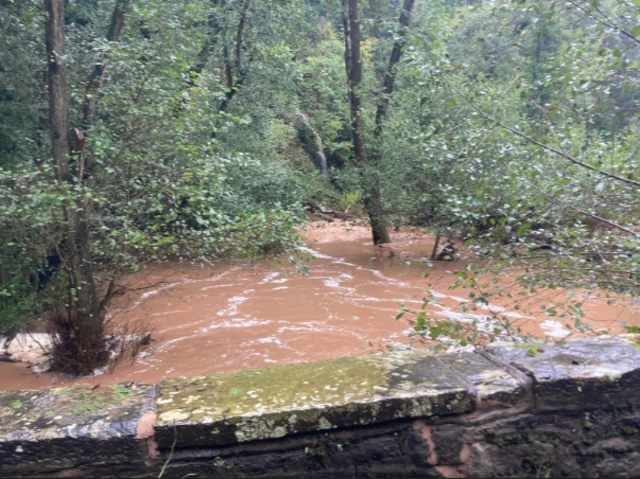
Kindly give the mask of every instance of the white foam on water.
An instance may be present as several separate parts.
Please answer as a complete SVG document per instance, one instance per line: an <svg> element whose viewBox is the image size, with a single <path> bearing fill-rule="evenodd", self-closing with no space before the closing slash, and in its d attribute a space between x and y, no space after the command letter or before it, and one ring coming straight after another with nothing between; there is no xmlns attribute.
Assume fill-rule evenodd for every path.
<svg viewBox="0 0 640 479"><path fill-rule="evenodd" d="M346 273L342 273L338 276L329 277L323 280L324 285L331 288L342 288L341 283L346 282L350 282L354 280L354 277ZM344 288L345 289L352 290L356 291L352 288Z"/></svg>
<svg viewBox="0 0 640 479"><path fill-rule="evenodd" d="M391 301L393 300L389 300L380 298L365 296L359 296L361 297L351 298L352 301L359 302L386 302Z"/></svg>
<svg viewBox="0 0 640 479"><path fill-rule="evenodd" d="M216 285L208 286L201 288L201 291L206 291L214 289L228 287L232 287L236 285L232 284L223 284L221 285Z"/></svg>
<svg viewBox="0 0 640 479"><path fill-rule="evenodd" d="M504 316L515 319L535 319L531 316L526 316L516 312L508 311L505 307L494 305L488 305L480 303L473 303L472 300L452 295L445 294L435 291L431 291L431 294L438 299L451 299L461 304L474 304L478 308L488 311L493 314L497 314L499 313Z"/></svg>
<svg viewBox="0 0 640 479"><path fill-rule="evenodd" d="M153 313L149 316L164 316L171 315L179 313L187 312L187 310L170 310L172 311L160 312Z"/></svg>
<svg viewBox="0 0 640 479"><path fill-rule="evenodd" d="M163 291L185 284L208 282L212 282L217 281L228 275L229 273L238 269L238 267L234 267L227 271L221 273L215 276L203 279L187 279L180 281L169 283L152 290L143 293L138 300L133 303L127 310L130 311L134 309L144 302L148 298L156 295Z"/></svg>
<svg viewBox="0 0 640 479"><path fill-rule="evenodd" d="M264 284L268 283L273 282L273 280L279 276L280 276L280 273L278 272L274 272L266 275L264 278L259 284Z"/></svg>
<svg viewBox="0 0 640 479"><path fill-rule="evenodd" d="M282 275L278 272L274 272L267 274L259 284L263 285L261 284L277 283L275 284L284 283L288 281L288 279L286 278L280 278L278 277Z"/></svg>
<svg viewBox="0 0 640 479"><path fill-rule="evenodd" d="M303 331L320 332L329 332L349 335L361 339L362 335L355 331L327 324L326 322L311 321L310 322L291 324L278 328L278 335L288 331L291 332Z"/></svg>
<svg viewBox="0 0 640 479"><path fill-rule="evenodd" d="M0 338L0 345L11 358L17 361L31 365L34 372L38 373L48 370L50 366L50 352L52 345L52 340L50 335L42 333L34 333L32 334L21 334L17 335L10 341L6 338Z"/></svg>
<svg viewBox="0 0 640 479"><path fill-rule="evenodd" d="M562 338L567 336L572 333L561 323L553 320L546 320L540 323L540 327L544 330L547 335L553 337L558 338Z"/></svg>
<svg viewBox="0 0 640 479"><path fill-rule="evenodd" d="M316 258L321 259L334 259L334 257L320 253L317 251L307 247L299 247L298 250L311 255Z"/></svg>
<svg viewBox="0 0 640 479"><path fill-rule="evenodd" d="M385 275L380 271L375 269L366 268L356 264L348 262L343 258L326 255L310 248L303 247L299 250L309 253L316 258L331 260L332 263L351 267L357 269L355 270L370 272L375 276L389 284L392 284L396 286L407 288L415 288L415 286L408 283L390 278Z"/></svg>
<svg viewBox="0 0 640 479"><path fill-rule="evenodd" d="M220 310L216 313L219 316L227 316L238 315L239 311L238 307L249 299L248 296L243 296L255 292L255 290L251 289L245 291L240 295L234 296L228 299L228 306L226 309Z"/></svg>
<svg viewBox="0 0 640 479"><path fill-rule="evenodd" d="M225 320L221 322L214 323L206 327L200 328L198 331L202 333L208 332L217 329L225 329L246 328L271 324L274 322L270 320L259 320L252 318L237 317Z"/></svg>
<svg viewBox="0 0 640 479"><path fill-rule="evenodd" d="M270 337L260 338L256 340L246 341L241 344L242 347L247 347L264 344L275 344L281 347L285 347L284 346L278 337L271 336Z"/></svg>

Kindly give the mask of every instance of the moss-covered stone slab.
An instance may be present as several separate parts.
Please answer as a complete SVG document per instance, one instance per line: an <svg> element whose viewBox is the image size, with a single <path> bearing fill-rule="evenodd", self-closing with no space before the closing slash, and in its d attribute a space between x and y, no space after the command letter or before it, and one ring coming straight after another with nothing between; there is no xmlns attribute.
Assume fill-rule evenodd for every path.
<svg viewBox="0 0 640 479"><path fill-rule="evenodd" d="M142 416L153 410L154 386L133 384L94 388L84 385L46 391L21 391L0 393L0 475L10 475L13 471L38 473L66 469L93 463L119 463L128 462L137 454L143 455L147 452L138 437L138 426ZM29 464L29 471L25 470L25 463Z"/></svg>
<svg viewBox="0 0 640 479"><path fill-rule="evenodd" d="M512 375L481 355L473 352L450 353L440 357L443 362L461 374L472 385L476 388L479 399L484 402L501 404L507 406L516 404L524 395L524 389Z"/></svg>
<svg viewBox="0 0 640 479"><path fill-rule="evenodd" d="M475 397L473 390L460 375L437 358L425 351L407 351L381 355L333 359L324 361L228 372L205 377L170 379L159 384L156 405L158 417L155 428L155 436L160 448L169 448L177 438L178 447L223 445L256 440L283 437L292 434L374 423L400 418L461 414L473 410Z"/></svg>
<svg viewBox="0 0 640 479"><path fill-rule="evenodd" d="M585 338L536 346L508 343L499 344L490 348L489 352L500 359L513 365L531 377L534 382L534 392L537 409L546 411L632 408L640 407L640 335L625 335L618 337Z"/></svg>

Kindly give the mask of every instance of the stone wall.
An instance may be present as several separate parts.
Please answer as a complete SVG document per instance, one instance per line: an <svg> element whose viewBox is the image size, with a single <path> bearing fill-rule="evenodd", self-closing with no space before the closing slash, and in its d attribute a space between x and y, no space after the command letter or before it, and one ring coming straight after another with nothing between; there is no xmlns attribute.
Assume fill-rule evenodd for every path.
<svg viewBox="0 0 640 479"><path fill-rule="evenodd" d="M153 386L132 383L94 389L80 386L50 391L25 391L0 393L0 477L212 477L640 477L640 336L628 335L615 338L584 339L535 347L501 343L481 351L433 356L424 351L408 351L223 373L206 377L170 379Z"/></svg>

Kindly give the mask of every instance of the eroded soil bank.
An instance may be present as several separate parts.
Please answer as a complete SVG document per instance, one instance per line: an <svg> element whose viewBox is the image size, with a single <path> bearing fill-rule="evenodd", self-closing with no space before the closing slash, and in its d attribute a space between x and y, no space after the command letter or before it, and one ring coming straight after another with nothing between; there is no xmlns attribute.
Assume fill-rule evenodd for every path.
<svg viewBox="0 0 640 479"><path fill-rule="evenodd" d="M223 371L365 354L390 346L403 347L408 341L408 322L394 320L400 309L398 302L404 302L410 307L419 308L426 290L431 285L442 305L432 307L433 314L464 319L458 308L467 295L463 290L449 291L449 287L456 279L453 273L475 259L469 252L460 262L427 263L434 239L418 229L405 229L392 234L392 248L375 248L370 243L370 233L367 227L335 222L313 224L308 230L309 276L300 276L285 262L262 261L249 264L235 263L207 269L184 265L167 265L129 281L136 290L119 299L110 319L116 324L142 325L153 333L154 343L134 364L124 361L112 371L79 381L48 373L36 375L23 364L0 363L0 390L48 388L78 382L110 384L132 381L151 383L170 377L205 375ZM503 313L527 333L558 338L568 334L563 324L544 314L540 306L565 299L567 291L546 291L529 300L517 312L513 300L496 300L495 307L504 308ZM616 333L624 332L623 322L629 325L639 323L639 309L622 304L608 305L606 296L594 294L584 298L585 320L598 329ZM510 283L506 272L505 286Z"/></svg>

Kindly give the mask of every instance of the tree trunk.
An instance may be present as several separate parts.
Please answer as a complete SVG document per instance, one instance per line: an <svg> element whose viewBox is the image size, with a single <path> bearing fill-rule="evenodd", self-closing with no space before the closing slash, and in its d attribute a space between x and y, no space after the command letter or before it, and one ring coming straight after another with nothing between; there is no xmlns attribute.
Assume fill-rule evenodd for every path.
<svg viewBox="0 0 640 479"><path fill-rule="evenodd" d="M378 101L376 116L376 128L374 132L374 136L377 141L382 136L384 119L386 119L389 102L394 90L397 70L397 65L401 59L403 54L406 41L407 30L409 25L414 4L414 0L405 0L399 21L400 28L390 56L388 68L385 73L384 82L381 96Z"/></svg>
<svg viewBox="0 0 640 479"><path fill-rule="evenodd" d="M328 178L328 166L327 159L326 155L324 151L324 147L322 139L311 123L309 116L305 114L298 111L296 114L303 122L314 138L316 146L315 158L319 165L322 177Z"/></svg>
<svg viewBox="0 0 640 479"><path fill-rule="evenodd" d="M87 130L94 121L97 102L97 97L102 84L106 67L106 62L104 60L95 65L93 72L89 80L83 108L83 122L82 129ZM108 42L117 42L125 23L125 14L130 4L131 0L116 0L111 22L107 38Z"/></svg>
<svg viewBox="0 0 640 479"><path fill-rule="evenodd" d="M387 222L382 210L380 186L377 176L368 163L364 140L364 122L362 116L362 109L359 89L362 79L361 40L358 13L358 0L342 0L344 12L345 47L345 63L347 75L350 105L354 151L362 175L365 193L364 198L365 209L369 217L372 230L373 241L376 245L390 242Z"/></svg>
<svg viewBox="0 0 640 479"><path fill-rule="evenodd" d="M435 239L433 248L430 257L430 261L435 261L437 257L438 253L439 246L441 238L441 234L439 233L438 232Z"/></svg>
<svg viewBox="0 0 640 479"><path fill-rule="evenodd" d="M225 38L225 43L223 49L225 67L226 85L226 90L225 97L221 103L219 108L219 112L224 113L226 112L232 99L238 91L243 85L245 77L245 71L242 60L242 53L245 37L245 31L248 13L251 5L251 0L244 0L241 11L239 20L234 49L234 58L232 59ZM220 3L224 8L225 4L224 0Z"/></svg>
<svg viewBox="0 0 640 479"><path fill-rule="evenodd" d="M87 206L81 198L65 203L64 210L66 229L63 247L63 266L67 276L69 296L66 300L65 312L59 314L53 325L56 336L54 351L54 368L76 374L89 374L106 362L108 356L105 349L103 323L104 313L97 298L91 257L90 230L87 218ZM64 0L44 0L48 16L46 24L46 44L48 59L49 113L52 144L52 154L59 182L75 186L76 180L70 170L71 152L69 138L69 93L67 72L65 60Z"/></svg>
<svg viewBox="0 0 640 479"><path fill-rule="evenodd" d="M384 122L387 115L389 103L394 90L397 70L397 66L403 55L407 31L410 21L414 0L405 0L399 21L400 28L389 59L388 67L385 73L384 81L382 91L378 101L376 115L376 123L371 153L371 159L370 164L372 171L372 178L370 179L376 186L372 191L378 195L374 203L376 208L381 212L381 202L379 197L380 191L379 168L382 158L381 146L383 133ZM388 228L386 221L377 228ZM372 218L372 228L375 228L374 222ZM382 214L377 217L385 219Z"/></svg>
<svg viewBox="0 0 640 479"><path fill-rule="evenodd" d="M65 45L64 20L64 2L60 0L45 0L45 5L48 15L46 26L46 46L48 58L49 119L52 147L52 155L55 162L59 181L71 181L69 166L70 147L68 135L69 129L69 115L68 111L69 93L67 73L65 61L66 52Z"/></svg>
<svg viewBox="0 0 640 479"><path fill-rule="evenodd" d="M221 29L216 17L218 13L216 9L218 6L218 0L210 0L210 11L208 17L209 32L207 38L199 52L195 62L188 70L188 78L187 83L190 89L191 88L195 87L200 76L204 70L213 52Z"/></svg>

